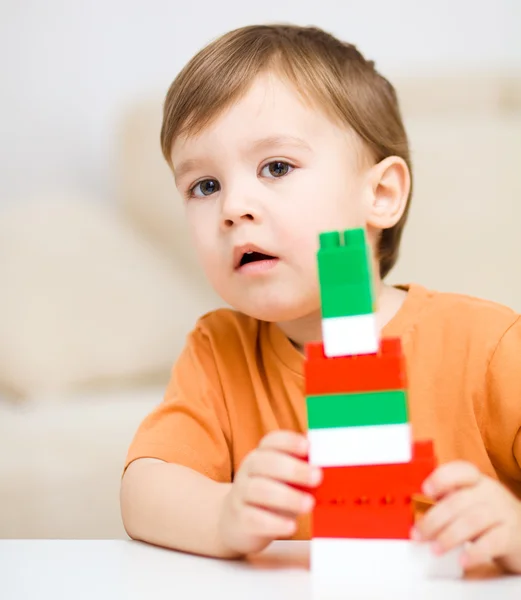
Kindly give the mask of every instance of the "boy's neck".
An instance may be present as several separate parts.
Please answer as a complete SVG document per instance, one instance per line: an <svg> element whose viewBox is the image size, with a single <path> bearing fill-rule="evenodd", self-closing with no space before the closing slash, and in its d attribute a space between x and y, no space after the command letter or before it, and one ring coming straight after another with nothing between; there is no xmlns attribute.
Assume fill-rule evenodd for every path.
<svg viewBox="0 0 521 600"><path fill-rule="evenodd" d="M277 323L277 325L299 351L303 353L305 344L312 341L318 341L322 339L321 320L320 310L300 319L288 322ZM377 316L378 327L381 331L396 314L401 307L408 292L380 282L376 285L378 311Z"/></svg>

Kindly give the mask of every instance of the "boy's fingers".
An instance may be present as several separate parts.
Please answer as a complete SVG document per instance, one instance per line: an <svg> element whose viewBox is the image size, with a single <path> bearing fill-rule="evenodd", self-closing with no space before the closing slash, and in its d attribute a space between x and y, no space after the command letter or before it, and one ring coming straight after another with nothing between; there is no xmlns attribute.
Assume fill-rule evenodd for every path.
<svg viewBox="0 0 521 600"><path fill-rule="evenodd" d="M320 468L309 465L307 462L289 455L273 450L265 450L254 453L249 461L248 474L250 477L257 476L263 477L297 485L301 485L306 487L318 485L321 479L322 473Z"/></svg>
<svg viewBox="0 0 521 600"><path fill-rule="evenodd" d="M473 568L488 563L495 558L503 556L507 550L507 535L505 527L492 527L482 535L475 541L466 545L461 558L463 568Z"/></svg>
<svg viewBox="0 0 521 600"><path fill-rule="evenodd" d="M417 532L423 540L431 540L436 538L442 529L448 526L450 522L469 509L475 501L475 495L468 489L458 491L444 499L428 510L426 514L416 523L415 528Z"/></svg>
<svg viewBox="0 0 521 600"><path fill-rule="evenodd" d="M314 497L310 494L297 491L289 486L280 482L260 477L250 477L244 493L244 502L254 505L290 514L294 516L306 513L312 509L314 502Z"/></svg>
<svg viewBox="0 0 521 600"><path fill-rule="evenodd" d="M455 461L441 466L430 476L424 481L422 488L423 493L428 496L434 498L438 498L456 489L476 485L482 476L478 469L470 463L459 461Z"/></svg>
<svg viewBox="0 0 521 600"><path fill-rule="evenodd" d="M246 505L240 515L241 524L247 534L262 537L274 539L284 536L291 536L295 531L297 526L295 519L274 513L262 508Z"/></svg>
<svg viewBox="0 0 521 600"><path fill-rule="evenodd" d="M303 435L295 432L282 430L272 432L263 437L259 445L259 449L272 449L304 457L308 455L308 439Z"/></svg>
<svg viewBox="0 0 521 600"><path fill-rule="evenodd" d="M475 540L486 533L489 529L499 523L499 517L488 505L478 504L460 515L444 529L439 534L436 538L435 547L440 553L446 552L463 544L470 541Z"/></svg>

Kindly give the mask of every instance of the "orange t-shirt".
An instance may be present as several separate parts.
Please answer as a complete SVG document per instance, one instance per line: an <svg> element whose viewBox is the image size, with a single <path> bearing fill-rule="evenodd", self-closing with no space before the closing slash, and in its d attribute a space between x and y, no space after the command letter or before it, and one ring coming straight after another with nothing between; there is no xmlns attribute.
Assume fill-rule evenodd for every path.
<svg viewBox="0 0 521 600"><path fill-rule="evenodd" d="M382 332L382 336L401 337L406 357L409 383L409 410L414 439L433 439L440 464L457 458L471 461L483 472L500 480L521 498L521 317L512 310L494 303L461 295L433 292L417 285L411 285L402 307ZM174 367L164 400L142 423L130 447L126 464L143 457L152 457L190 467L220 482L230 482L246 454L255 448L263 436L272 430L283 429L305 432L307 428L302 356L276 325L260 321L228 309L220 309L202 317L188 339L186 347ZM300 519L296 538L309 538L309 518Z"/></svg>

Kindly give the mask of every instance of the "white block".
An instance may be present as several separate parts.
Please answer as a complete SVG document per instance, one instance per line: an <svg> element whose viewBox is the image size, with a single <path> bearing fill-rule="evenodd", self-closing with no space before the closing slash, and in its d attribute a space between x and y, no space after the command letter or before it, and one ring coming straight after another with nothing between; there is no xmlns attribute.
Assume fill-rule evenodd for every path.
<svg viewBox="0 0 521 600"><path fill-rule="evenodd" d="M322 319L322 332L325 355L329 357L377 353L379 346L379 335L375 313L364 315L360 315L344 317L337 317Z"/></svg>
<svg viewBox="0 0 521 600"><path fill-rule="evenodd" d="M411 428L409 423L402 424L310 429L308 430L309 450L309 459L311 464L325 467L330 466L352 466L376 464L389 464L409 462L412 458L412 449Z"/></svg>
<svg viewBox="0 0 521 600"><path fill-rule="evenodd" d="M455 579L463 577L463 570L459 564L460 547L440 557L434 555L428 544L422 544L407 540L346 539L315 538L311 540L310 562L312 578L317 579L337 580L342 579L348 581L359 580L372 581L376 576L379 580L398 581L406 581L437 579Z"/></svg>

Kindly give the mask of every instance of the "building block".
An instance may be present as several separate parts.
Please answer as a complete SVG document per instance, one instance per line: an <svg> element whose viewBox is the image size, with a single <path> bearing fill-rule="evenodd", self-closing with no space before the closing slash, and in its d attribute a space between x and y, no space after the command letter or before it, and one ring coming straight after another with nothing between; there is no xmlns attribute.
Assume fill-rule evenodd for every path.
<svg viewBox="0 0 521 600"><path fill-rule="evenodd" d="M421 510L417 509L422 483L436 466L432 442L412 443L407 401L408 384L405 359L399 339L381 339L376 317L376 302L372 256L365 232L362 228L343 231L331 231L320 234L317 261L320 292L323 342L307 344L304 367L306 400L308 416L309 463L322 467L324 480L314 492L315 499L312 520L311 562L312 580L323 584L340 579L350 583L358 578L365 587L376 578L404 582L427 579L437 575L460 577L459 550L439 559L432 554L429 547L409 540L412 524L432 506L432 499L420 500Z"/></svg>
<svg viewBox="0 0 521 600"><path fill-rule="evenodd" d="M354 284L348 284L324 285L320 282L321 288L321 308L322 318L335 318L346 316L352 316L370 314L375 312L375 303L373 293L368 283Z"/></svg>
<svg viewBox="0 0 521 600"><path fill-rule="evenodd" d="M343 231L330 231L319 234L319 249L317 254L319 281L325 285L350 284L363 284L369 282L371 273L369 255L369 249L366 239L365 231L361 228Z"/></svg>
<svg viewBox="0 0 521 600"><path fill-rule="evenodd" d="M384 425L356 427L344 427L320 429L309 429L307 434L309 442L309 460L310 464L323 467L336 466L351 466L375 464L387 464L402 463L410 461L412 457L411 442L411 432L409 423L404 424Z"/></svg>
<svg viewBox="0 0 521 600"><path fill-rule="evenodd" d="M411 505L406 503L404 498L393 498L389 506L385 506L385 495L382 499L382 505L367 506L363 505L364 498L359 499L362 503L359 510L349 507L316 507L313 513L312 526L312 538L388 539L409 539L414 520Z"/></svg>
<svg viewBox="0 0 521 600"><path fill-rule="evenodd" d="M425 442L416 442L412 444L411 460L407 463L388 464L384 465L374 464L352 467L337 466L323 469L323 478L319 486L315 489L314 494L317 505L329 504L338 506L351 503L358 504L356 499L363 497L370 500L390 496L408 496L419 495L422 483L436 467L437 462L431 441Z"/></svg>
<svg viewBox="0 0 521 600"><path fill-rule="evenodd" d="M410 462L401 464L373 465L350 467L332 467L323 469L323 479L319 487L314 491L315 501L312 522L312 537L337 538L408 539L415 518L413 498L420 493L422 483L432 472L436 465L432 442L413 444L413 455Z"/></svg>
<svg viewBox="0 0 521 600"><path fill-rule="evenodd" d="M369 593L371 584L377 578L379 586L384 581L402 584L406 590L411 583L442 579L452 580L461 578L463 571L459 564L460 548L436 558L428 544L417 543L407 540L383 540L328 538L317 538L310 541L310 557L313 585L318 585L321 592L325 593L328 585L343 582L353 586L358 581L365 591Z"/></svg>
<svg viewBox="0 0 521 600"><path fill-rule="evenodd" d="M318 274L320 289L322 317L327 318L375 313L375 300L370 252L364 229L355 229L341 232L337 231L321 233L319 237L319 243L320 247L317 253Z"/></svg>
<svg viewBox="0 0 521 600"><path fill-rule="evenodd" d="M305 386L305 392L307 396L340 393L354 393L376 391L406 389L408 385L405 361L402 351L401 339L397 338L385 338L380 341L378 353L374 354L328 358L325 354L322 342L314 342L306 345L306 359L304 364Z"/></svg>
<svg viewBox="0 0 521 600"><path fill-rule="evenodd" d="M337 427L347 427L373 425L384 425L404 423L408 422L407 397L405 390L394 390L390 391L367 392L352 394L338 394L310 396L306 398L308 425L310 429Z"/></svg>
<svg viewBox="0 0 521 600"><path fill-rule="evenodd" d="M324 345L324 351L327 357L334 357L350 355L374 354L378 351L379 343L379 336L375 312L371 314L352 316L322 319L322 334Z"/></svg>

